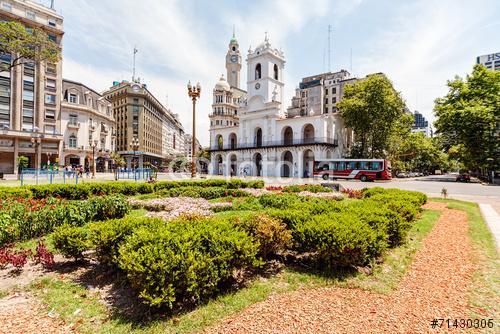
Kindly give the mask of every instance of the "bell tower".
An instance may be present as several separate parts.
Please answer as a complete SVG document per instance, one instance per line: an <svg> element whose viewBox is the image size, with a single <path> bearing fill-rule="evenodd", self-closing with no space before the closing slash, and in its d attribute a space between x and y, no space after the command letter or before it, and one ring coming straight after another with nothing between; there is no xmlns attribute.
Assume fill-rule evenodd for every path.
<svg viewBox="0 0 500 334"><path fill-rule="evenodd" d="M235 37L234 28L233 29L233 34L229 44L228 53L227 51L226 58L227 81L231 87L240 88L240 72L242 65L242 59L239 48L239 45Z"/></svg>

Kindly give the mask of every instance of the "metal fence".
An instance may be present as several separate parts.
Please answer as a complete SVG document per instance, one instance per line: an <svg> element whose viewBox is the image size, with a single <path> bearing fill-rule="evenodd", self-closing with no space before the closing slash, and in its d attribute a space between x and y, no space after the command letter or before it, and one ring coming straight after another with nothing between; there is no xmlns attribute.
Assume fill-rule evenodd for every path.
<svg viewBox="0 0 500 334"><path fill-rule="evenodd" d="M124 180L122 179L131 180L146 180L150 178L152 176L154 176L153 173L152 169L148 168L139 168L135 169L119 169L115 171L115 180Z"/></svg>
<svg viewBox="0 0 500 334"><path fill-rule="evenodd" d="M75 171L57 170L43 169L23 169L20 174L20 178L21 186L31 184L37 185L40 184L77 184L83 178Z"/></svg>

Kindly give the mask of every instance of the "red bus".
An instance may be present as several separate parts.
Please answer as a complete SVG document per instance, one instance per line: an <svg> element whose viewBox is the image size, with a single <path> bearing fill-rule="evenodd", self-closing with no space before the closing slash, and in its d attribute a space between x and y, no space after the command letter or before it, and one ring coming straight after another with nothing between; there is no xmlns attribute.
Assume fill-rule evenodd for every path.
<svg viewBox="0 0 500 334"><path fill-rule="evenodd" d="M391 180L391 168L390 161L382 159L325 159L314 162L314 169L313 173L314 177L321 177L325 180L334 179L358 179L364 182L366 181L381 180Z"/></svg>

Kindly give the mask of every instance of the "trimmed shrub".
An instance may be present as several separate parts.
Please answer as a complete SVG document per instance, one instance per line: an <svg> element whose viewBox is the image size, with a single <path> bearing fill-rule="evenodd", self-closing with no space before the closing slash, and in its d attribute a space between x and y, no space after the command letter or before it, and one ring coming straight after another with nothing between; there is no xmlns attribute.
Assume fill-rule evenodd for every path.
<svg viewBox="0 0 500 334"><path fill-rule="evenodd" d="M4 199L14 197L27 198L31 198L32 194L30 190L24 187L0 187L0 199Z"/></svg>
<svg viewBox="0 0 500 334"><path fill-rule="evenodd" d="M139 296L150 306L165 306L170 308L179 303L198 303L215 294L223 283L230 279L234 270L241 269L257 265L255 258L258 250L251 237L244 232L237 229L229 222L219 222L215 224L208 220L171 223L160 229L152 229L145 226L139 228L131 235L126 240L119 248L119 266L126 274L133 287L139 292Z"/></svg>
<svg viewBox="0 0 500 334"><path fill-rule="evenodd" d="M283 192L294 193L298 193L304 191L315 193L327 192L329 193L333 191L332 189L325 187L321 185L307 184L303 185L297 185L285 186L282 190Z"/></svg>
<svg viewBox="0 0 500 334"><path fill-rule="evenodd" d="M271 208L266 210L265 213L269 216L280 220L286 225L288 229L293 230L297 224L302 223L310 219L312 214L307 210L301 210L295 209L291 210L287 210Z"/></svg>
<svg viewBox="0 0 500 334"><path fill-rule="evenodd" d="M66 257L71 257L77 260L83 258L83 252L90 249L90 244L88 238L88 230L84 227L79 227L67 225L62 225L54 230L54 233L52 234L52 238L55 248L60 252Z"/></svg>
<svg viewBox="0 0 500 334"><path fill-rule="evenodd" d="M100 262L110 265L117 263L118 251L119 247L123 242L127 236L131 235L136 229L142 226L147 226L151 227L156 226L160 227L165 224L162 219L156 218L140 217L142 218L129 218L108 220L104 222L90 223L87 225L88 229L88 238L93 249L95 249L96 254Z"/></svg>
<svg viewBox="0 0 500 334"><path fill-rule="evenodd" d="M283 222L277 218L273 218L265 214L255 213L249 215L237 216L236 219L231 220L235 225L241 228L254 238L254 240L259 244L259 256L265 259L284 251L291 245L291 233Z"/></svg>
<svg viewBox="0 0 500 334"><path fill-rule="evenodd" d="M341 214L332 216L323 215L315 216L306 222L297 224L293 232L293 236L300 250L313 253L316 257L319 263L331 268L337 266L355 266L366 265L373 259L381 254L386 249L387 244L384 240L386 236L383 231L371 228L367 223L363 222L353 214Z"/></svg>
<svg viewBox="0 0 500 334"><path fill-rule="evenodd" d="M249 181L245 184L244 184L243 188L249 188L260 189L264 188L265 185L263 180L256 180L252 181Z"/></svg>

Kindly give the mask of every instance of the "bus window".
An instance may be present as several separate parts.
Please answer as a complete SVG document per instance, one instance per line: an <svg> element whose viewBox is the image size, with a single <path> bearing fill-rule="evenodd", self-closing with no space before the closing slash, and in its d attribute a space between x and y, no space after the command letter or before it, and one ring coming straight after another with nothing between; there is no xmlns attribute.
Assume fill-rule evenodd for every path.
<svg viewBox="0 0 500 334"><path fill-rule="evenodd" d="M329 164L328 162L324 162L323 164L322 162L321 169L323 170L327 170L325 171L329 170Z"/></svg>
<svg viewBox="0 0 500 334"><path fill-rule="evenodd" d="M366 170L373 170L372 166L372 162L366 162Z"/></svg>
<svg viewBox="0 0 500 334"><path fill-rule="evenodd" d="M380 168L380 162L373 162L372 165L372 170L379 170Z"/></svg>
<svg viewBox="0 0 500 334"><path fill-rule="evenodd" d="M343 162L338 162L338 170L341 171L345 170L345 163Z"/></svg>
<svg viewBox="0 0 500 334"><path fill-rule="evenodd" d="M330 170L336 170L336 163L334 162L330 162L329 165Z"/></svg>
<svg viewBox="0 0 500 334"><path fill-rule="evenodd" d="M351 162L346 162L345 165L345 169L348 170L352 169L352 167L353 163Z"/></svg>

